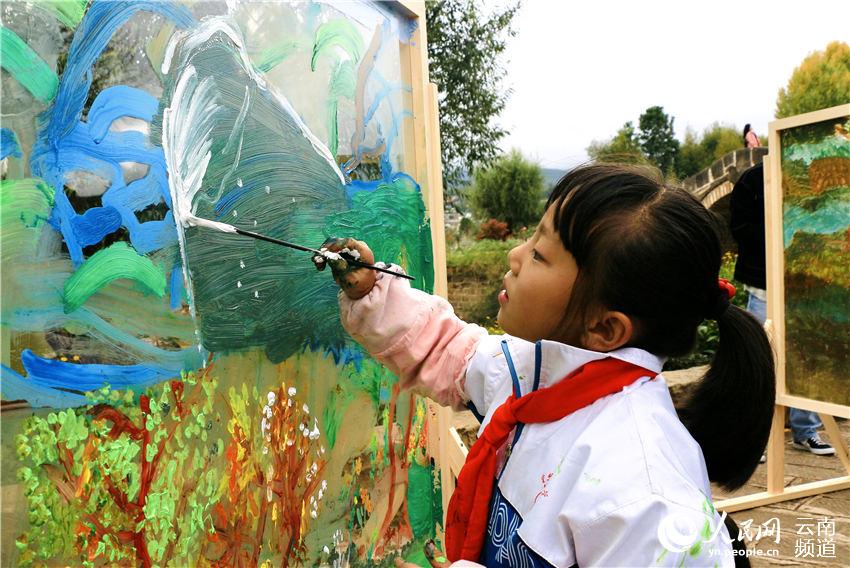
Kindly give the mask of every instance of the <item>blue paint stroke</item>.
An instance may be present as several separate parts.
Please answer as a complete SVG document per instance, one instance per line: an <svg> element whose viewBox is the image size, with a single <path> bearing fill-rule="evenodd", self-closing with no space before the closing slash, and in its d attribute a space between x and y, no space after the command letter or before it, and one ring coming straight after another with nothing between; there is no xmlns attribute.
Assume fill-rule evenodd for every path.
<svg viewBox="0 0 850 568"><path fill-rule="evenodd" d="M404 19L402 24L399 30L399 41L404 44L411 44L412 37L415 32L418 28L418 20L410 18L411 19Z"/></svg>
<svg viewBox="0 0 850 568"><path fill-rule="evenodd" d="M185 289L183 277L182 266L179 262L173 266L170 278L170 310L175 311L181 309L185 293Z"/></svg>
<svg viewBox="0 0 850 568"><path fill-rule="evenodd" d="M25 400L33 407L42 407L63 408L84 406L88 401L85 396L58 390L36 386L6 365L0 365L0 390L5 400Z"/></svg>
<svg viewBox="0 0 850 568"><path fill-rule="evenodd" d="M220 219L235 208L239 200L243 197L250 197L250 194L256 189L255 184L246 184L242 187L235 187L219 199L215 206L214 211L216 219Z"/></svg>
<svg viewBox="0 0 850 568"><path fill-rule="evenodd" d="M826 158L850 158L850 141L842 136L830 136L818 142L814 143L809 143L793 144L783 149L782 156L783 160L790 161L800 161L809 166L813 161Z"/></svg>
<svg viewBox="0 0 850 568"><path fill-rule="evenodd" d="M51 406L62 408L85 404L85 400L64 391L84 392L102 387L105 381L115 388L140 388L180 375L180 371L188 371L202 367L206 352L194 346L179 350L168 350L159 348L115 327L93 312L83 307L68 316L63 315L61 308L50 310L20 310L13 313L11 324L18 330L38 330L64 325L71 322L84 328L89 336L100 344L111 348L115 352L138 362L132 365L101 365L66 363L39 357L28 350L20 356L27 373L27 378L14 374L8 381L4 374L2 389L3 396L9 400L24 398L35 406Z"/></svg>
<svg viewBox="0 0 850 568"><path fill-rule="evenodd" d="M10 155L17 158L21 158L22 155L16 134L11 129L5 128L0 128L0 160L4 159Z"/></svg>
<svg viewBox="0 0 850 568"><path fill-rule="evenodd" d="M184 28L194 25L194 19L188 9L171 1L111 1L95 0L88 9L75 34L70 48L66 67L53 105L39 118L43 126L32 149L31 166L33 173L57 188L63 188L68 174L74 171L87 171L111 181L110 189L103 196L103 204L117 210L136 250L143 254L176 242L176 229L172 218L140 224L134 212L162 201L171 206L164 156L160 148L148 146L145 136L139 132L109 132L109 126L117 118L124 116L150 121L156 110L156 99L143 91L125 86L111 87L100 92L89 112L87 122L80 122L92 79L91 69L117 30L140 10L156 13ZM98 237L104 230L88 234L91 225L76 220L79 216L63 191L59 189L50 221L62 234L74 265L79 266L84 260L82 249L86 242L99 241ZM125 186L119 162L137 162L149 165L148 175Z"/></svg>
<svg viewBox="0 0 850 568"><path fill-rule="evenodd" d="M158 103L157 99L143 90L123 85L105 88L96 97L90 109L88 122L92 138L96 143L100 143L107 133L113 121L119 118L128 117L139 119L150 122L158 109Z"/></svg>
<svg viewBox="0 0 850 568"><path fill-rule="evenodd" d="M207 354L195 346L179 350L167 350L159 348L127 332L117 328L89 309L82 307L70 314L65 315L61 307L44 310L16 310L12 312L9 324L20 331L36 331L64 326L71 323L84 329L86 334L113 352L136 361L139 366L164 370L176 377L181 371L188 371L201 367ZM86 367L81 363L77 368Z"/></svg>
<svg viewBox="0 0 850 568"><path fill-rule="evenodd" d="M73 229L80 245L84 247L98 243L106 236L120 228L121 224L121 215L114 207L98 207L87 210L83 215L75 217L73 221Z"/></svg>
<svg viewBox="0 0 850 568"><path fill-rule="evenodd" d="M850 225L850 201L844 200L829 200L813 212L797 206L785 206L783 214L784 248L788 249L796 232L802 232L821 235L827 235L847 229Z"/></svg>
<svg viewBox="0 0 850 568"><path fill-rule="evenodd" d="M146 387L180 375L172 370L155 366L139 365L78 364L40 357L27 348L21 353L21 361L27 373L27 379L35 386L64 389L81 393L98 389L108 385L113 388Z"/></svg>
<svg viewBox="0 0 850 568"><path fill-rule="evenodd" d="M336 365L340 366L344 366L348 364L353 364L357 372L361 372L364 358L364 354L358 347L342 346L334 346L325 348L325 356L331 355Z"/></svg>

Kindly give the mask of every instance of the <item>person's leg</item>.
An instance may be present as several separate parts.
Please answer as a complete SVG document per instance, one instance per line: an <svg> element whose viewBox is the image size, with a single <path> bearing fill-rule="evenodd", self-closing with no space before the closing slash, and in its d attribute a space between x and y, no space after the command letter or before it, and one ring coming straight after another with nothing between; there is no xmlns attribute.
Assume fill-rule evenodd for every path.
<svg viewBox="0 0 850 568"><path fill-rule="evenodd" d="M789 422L791 427L793 442L794 446L799 449L806 450L818 455L832 455L836 452L833 447L819 439L817 430L822 424L817 413L794 408L789 408Z"/></svg>
<svg viewBox="0 0 850 568"><path fill-rule="evenodd" d="M817 436L817 430L822 424L817 413L794 408L789 408L789 421L793 436L794 442L802 442L810 438Z"/></svg>
<svg viewBox="0 0 850 568"><path fill-rule="evenodd" d="M747 311L751 313L760 323L764 324L766 317L766 302L760 299L751 293L748 292ZM764 463L767 455L763 454L760 459L760 463Z"/></svg>
<svg viewBox="0 0 850 568"><path fill-rule="evenodd" d="M751 313L760 323L764 324L766 317L766 302L753 295L751 292L748 295L747 311Z"/></svg>

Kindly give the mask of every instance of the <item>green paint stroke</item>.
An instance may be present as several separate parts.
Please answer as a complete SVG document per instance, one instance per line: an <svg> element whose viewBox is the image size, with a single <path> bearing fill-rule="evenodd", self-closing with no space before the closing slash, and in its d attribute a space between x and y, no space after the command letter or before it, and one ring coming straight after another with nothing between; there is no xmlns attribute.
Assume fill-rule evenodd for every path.
<svg viewBox="0 0 850 568"><path fill-rule="evenodd" d="M48 102L54 98L58 88L58 79L54 71L19 37L12 31L5 27L0 27L0 60L2 67L8 72L39 101Z"/></svg>
<svg viewBox="0 0 850 568"><path fill-rule="evenodd" d="M160 297L164 295L166 288L166 280L164 272L145 256L140 255L125 242L118 242L105 249L99 251L89 258L85 262L66 283L64 287L64 297L65 313L72 312L81 306L86 300L100 289L116 279L130 279L136 282L145 290Z"/></svg>
<svg viewBox="0 0 850 568"><path fill-rule="evenodd" d="M317 60L320 55L337 47L343 50L356 63L360 58L364 50L364 46L362 36L355 26L348 20L341 19L324 23L317 29L314 41L311 63L311 70L315 72Z"/></svg>
<svg viewBox="0 0 850 568"><path fill-rule="evenodd" d="M42 0L36 3L37 6L50 13L57 19L66 26L73 29L79 24L85 12L88 0Z"/></svg>
<svg viewBox="0 0 850 568"><path fill-rule="evenodd" d="M338 432L348 406L353 399L352 395L343 383L338 391L336 390L331 391L327 405L324 410L322 422L328 442L329 449L334 449Z"/></svg>
<svg viewBox="0 0 850 568"><path fill-rule="evenodd" d="M332 75L329 87L328 104L328 133L329 148L332 155L336 155L338 147L338 103L340 97L347 97L350 101L354 99L356 84L356 77L354 65L350 59L342 62L337 66Z"/></svg>
<svg viewBox="0 0 850 568"><path fill-rule="evenodd" d="M34 251L40 232L31 229L39 229L47 220L54 202L54 191L52 187L38 179L0 180L0 209L4 250L17 255L24 249Z"/></svg>
<svg viewBox="0 0 850 568"><path fill-rule="evenodd" d="M434 278L432 245L430 227L421 193L412 180L405 176L400 176L390 183L382 183L373 191L363 191L354 195L352 210L330 215L325 231L326 235L346 235L367 242L373 250L376 259L399 264L410 274L417 278L410 285L429 293L433 291Z"/></svg>
<svg viewBox="0 0 850 568"><path fill-rule="evenodd" d="M330 79L328 99L328 145L332 155L336 155L338 147L338 136L337 113L339 98L343 96L353 100L356 87L356 79L355 66L364 51L363 39L356 27L349 20L335 20L323 24L317 29L313 47L311 62L311 70L315 71L319 56L326 52L331 53L334 48L340 48L348 55L348 59L341 61L334 70Z"/></svg>
<svg viewBox="0 0 850 568"><path fill-rule="evenodd" d="M435 519L433 481L433 472L431 466L424 466L413 461L408 470L408 479L407 502L412 531L416 539L431 538L435 537Z"/></svg>
<svg viewBox="0 0 850 568"><path fill-rule="evenodd" d="M54 192L52 187L37 179L0 180L0 230L2 234L2 247L0 247L0 275L2 275L2 318L5 323L10 323L12 316L12 312L26 302L30 307L32 298L45 282L50 280L49 270L43 265L39 266L35 281L30 277L33 259L37 258L38 243L54 202Z"/></svg>
<svg viewBox="0 0 850 568"><path fill-rule="evenodd" d="M278 65L297 51L302 45L297 41L286 41L270 47L262 51L255 62L256 69L261 72L269 72Z"/></svg>

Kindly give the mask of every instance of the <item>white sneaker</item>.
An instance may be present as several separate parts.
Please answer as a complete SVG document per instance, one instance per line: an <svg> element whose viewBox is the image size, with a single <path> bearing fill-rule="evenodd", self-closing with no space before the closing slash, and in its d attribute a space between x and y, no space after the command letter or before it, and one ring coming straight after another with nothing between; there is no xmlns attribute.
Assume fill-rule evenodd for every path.
<svg viewBox="0 0 850 568"><path fill-rule="evenodd" d="M793 446L798 449L810 452L817 455L835 455L835 450L831 445L820 440L818 436L813 436L802 442L794 441Z"/></svg>

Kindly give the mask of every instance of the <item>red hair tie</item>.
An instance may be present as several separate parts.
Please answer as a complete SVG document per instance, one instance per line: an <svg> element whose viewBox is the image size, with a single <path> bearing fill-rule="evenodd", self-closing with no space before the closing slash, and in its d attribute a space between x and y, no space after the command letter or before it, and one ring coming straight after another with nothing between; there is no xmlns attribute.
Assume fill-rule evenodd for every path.
<svg viewBox="0 0 850 568"><path fill-rule="evenodd" d="M731 300L735 296L736 292L736 288L730 281L724 278L718 278L718 286L726 295L727 300Z"/></svg>
<svg viewBox="0 0 850 568"><path fill-rule="evenodd" d="M734 286L727 279L719 278L716 298L712 306L710 306L707 314L707 318L715 320L719 320L727 310L730 304L730 300L734 297L736 290Z"/></svg>

